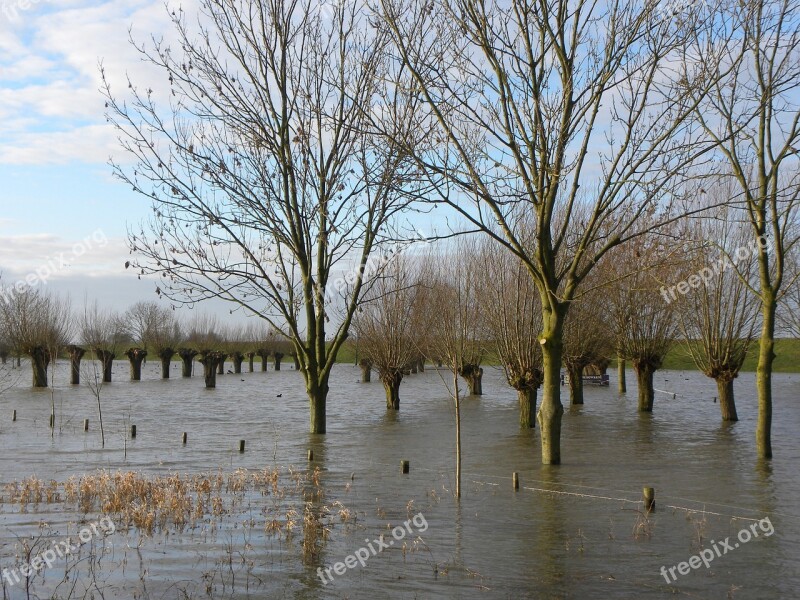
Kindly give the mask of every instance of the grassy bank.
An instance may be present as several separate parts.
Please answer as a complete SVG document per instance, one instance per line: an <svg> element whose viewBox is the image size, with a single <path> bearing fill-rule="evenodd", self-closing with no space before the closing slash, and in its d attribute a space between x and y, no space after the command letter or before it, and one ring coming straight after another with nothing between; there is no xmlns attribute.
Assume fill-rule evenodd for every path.
<svg viewBox="0 0 800 600"><path fill-rule="evenodd" d="M774 372L791 373L800 372L800 339L777 339L775 346L776 359L774 365ZM675 346L666 359L664 368L669 369L696 370L694 362L683 343ZM751 347L743 367L742 371L756 371L759 347L757 339Z"/></svg>
<svg viewBox="0 0 800 600"><path fill-rule="evenodd" d="M775 351L777 356L774 365L775 372L790 373L800 372L800 339L778 339L776 343ZM697 370L693 361L684 344L676 344L666 358L663 368L678 370ZM759 344L757 340L751 347L742 371L756 371ZM355 359L355 346L346 343L337 356L337 362L354 364ZM485 362L492 365L495 360L489 359Z"/></svg>

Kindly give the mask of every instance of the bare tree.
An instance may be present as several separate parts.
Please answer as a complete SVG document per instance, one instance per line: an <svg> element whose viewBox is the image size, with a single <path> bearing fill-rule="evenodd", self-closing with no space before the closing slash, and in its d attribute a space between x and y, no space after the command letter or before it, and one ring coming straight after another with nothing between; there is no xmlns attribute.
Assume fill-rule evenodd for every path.
<svg viewBox="0 0 800 600"><path fill-rule="evenodd" d="M32 385L37 388L48 387L48 368L52 360L57 358L59 351L70 342L72 322L70 313L69 302L54 295L29 288L19 290L15 289L4 297L5 301L0 303L0 313L5 331L13 346L21 353L30 357L32 370Z"/></svg>
<svg viewBox="0 0 800 600"><path fill-rule="evenodd" d="M81 377L81 362L86 352L86 349L76 344L69 344L65 348L70 359L70 383L73 385L79 385Z"/></svg>
<svg viewBox="0 0 800 600"><path fill-rule="evenodd" d="M154 216L147 226L129 235L134 267L162 277L158 292L179 304L219 297L268 322L293 344L305 381L310 404L310 431L326 433L325 409L330 373L363 293L361 274L367 262L385 240L390 223L407 202L403 187L411 168L398 146L369 134L375 120L390 128L410 129L413 104L395 102L386 79L385 33L371 25L361 3L336 3L322 15L315 0L292 2L201 0L203 19L198 36L181 11L173 20L180 43L176 49L157 41L152 49L141 48L144 59L161 70L170 84L170 111L162 112L154 91L130 83L130 99L117 99L103 74L111 121L118 127L123 148L137 160L135 170L116 165L117 175L153 201ZM355 276L345 286L337 286L332 275L349 263ZM329 325L333 313L338 313L336 326Z"/></svg>
<svg viewBox="0 0 800 600"><path fill-rule="evenodd" d="M0 395L15 386L20 378L20 373L14 369L13 359L10 365L7 360L12 350L12 345L11 334L8 328L9 324L5 322L4 314L0 309Z"/></svg>
<svg viewBox="0 0 800 600"><path fill-rule="evenodd" d="M248 349L248 331L246 327L240 327L230 329L228 335L228 345L227 350L228 356L233 363L233 372L236 374L242 374L242 365L245 359L245 353Z"/></svg>
<svg viewBox="0 0 800 600"><path fill-rule="evenodd" d="M140 376L141 366L141 351L153 353L161 360L162 379L168 379L171 361L175 353L180 334L173 310L156 302L149 302L139 301L129 308L125 315L127 330L137 347L127 350L134 357L128 356L133 370L135 358L139 365L138 370ZM139 354L134 354L133 350L139 350Z"/></svg>
<svg viewBox="0 0 800 600"><path fill-rule="evenodd" d="M110 383L112 379L113 361L129 339L126 330L124 321L120 315L111 310L102 310L95 301L92 305L85 306L80 325L82 343L91 350L94 359L99 360L101 364L102 378L103 383Z"/></svg>
<svg viewBox="0 0 800 600"><path fill-rule="evenodd" d="M569 377L570 401L572 405L584 405L583 378L585 369L593 365L602 364L613 351L614 336L602 283L595 273L583 282L584 290L571 305L564 327L564 342L563 361Z"/></svg>
<svg viewBox="0 0 800 600"><path fill-rule="evenodd" d="M7 332L2 329L3 325L0 320L0 364L6 365L12 349L10 345L10 340Z"/></svg>
<svg viewBox="0 0 800 600"><path fill-rule="evenodd" d="M245 359L247 360L249 372L254 372L254 364L256 357L262 359L262 371L266 371L267 367L266 361L269 354L266 341L268 337L268 326L261 321L248 324L241 333L242 338L242 342L240 346ZM262 358L259 353L260 350L264 357Z"/></svg>
<svg viewBox="0 0 800 600"><path fill-rule="evenodd" d="M181 360L182 366L182 377L187 378L191 378L193 371L193 362L198 353L197 350L184 344L183 344L178 348L177 352Z"/></svg>
<svg viewBox="0 0 800 600"><path fill-rule="evenodd" d="M662 367L664 359L679 337L677 304L666 302L659 290L663 287L663 282L677 282L686 271L682 269L683 263L676 258L674 252L665 250L663 240L654 239L618 250L608 257L613 266L605 265L606 273L617 273L605 289L606 297L610 300L611 310L618 347L623 357L631 361L638 380L638 408L640 412L652 412L655 393L653 382L655 372Z"/></svg>
<svg viewBox="0 0 800 600"><path fill-rule="evenodd" d="M716 381L723 421L737 421L733 382L738 375L753 341L758 324L758 296L751 292L751 284L757 285L757 248L753 245L750 227L739 218L741 214L736 207L724 206L716 210L713 215L701 220L692 227L692 233L698 241L698 247L688 262L688 270L692 272L686 283L691 289L684 294L676 294L685 346L700 371ZM709 188L711 197L719 195L730 197L734 183L729 179ZM672 294L667 294L664 299L673 302Z"/></svg>
<svg viewBox="0 0 800 600"><path fill-rule="evenodd" d="M91 306L84 304L83 314L80 320L81 334L83 341L92 351L94 355L107 356L108 346L107 338L114 337L113 331L117 324L122 324L111 314L102 312L96 303ZM111 381L110 367L114 358L109 361L101 359L99 367L96 359L84 364L84 378L96 402L101 436L101 447L105 448L105 437L101 398L104 384ZM73 360L73 377L75 368L80 368L80 360L76 364ZM77 350L83 350L78 346L73 347Z"/></svg>
<svg viewBox="0 0 800 600"><path fill-rule="evenodd" d="M419 335L419 342L441 359L457 357L460 361L456 372L466 381L469 395L482 395L483 360L487 353L488 331L482 310L483 306L480 297L486 266L481 256L481 240L476 236L464 236L456 238L440 249L440 254L428 253L421 267L426 289L422 303L429 303L429 311L435 315L449 302L458 302L445 313L452 322L443 324L438 317L432 319L430 327L420 327L420 332L427 331L427 336ZM419 344L417 354L413 357L412 362L418 361L422 348Z"/></svg>
<svg viewBox="0 0 800 600"><path fill-rule="evenodd" d="M353 322L362 355L362 363L376 370L385 389L387 409L399 410L400 404L399 389L408 365L418 358L418 338L425 329L428 312L422 302L424 295L413 260L396 257L390 267L377 276L377 280L372 286L364 304L359 309Z"/></svg>
<svg viewBox="0 0 800 600"><path fill-rule="evenodd" d="M142 365L148 353L144 348L138 347L130 347L122 353L128 358L130 365L130 377L131 381L141 381L141 375Z"/></svg>
<svg viewBox="0 0 800 600"><path fill-rule="evenodd" d="M604 318L604 311L599 304L591 305L589 300L578 300L570 308L570 313L564 326L564 366L569 377L570 404L576 405L583 404L583 377L587 368L605 360L612 350L613 335Z"/></svg>
<svg viewBox="0 0 800 600"><path fill-rule="evenodd" d="M212 315L198 314L184 326L187 332L184 347L179 351L184 361L184 371L187 359L191 369L191 362L195 356L200 355L198 361L204 366L204 380L206 388L215 388L217 372L220 362L224 362L225 354L222 350L224 343L224 339L220 332L221 330L216 317Z"/></svg>
<svg viewBox="0 0 800 600"><path fill-rule="evenodd" d="M479 365L486 353L487 331L478 298L485 275L479 255L479 240L474 236L457 238L437 254L432 253L427 256L423 272L424 305L427 313L433 316L430 322L428 343L433 354L443 361L452 376L450 381L442 378L454 405L456 436L456 498L461 496L461 473L462 455L461 432L461 399L459 387L459 375L467 380L472 395L475 380L479 383L483 372Z"/></svg>
<svg viewBox="0 0 800 600"><path fill-rule="evenodd" d="M515 256L502 247L487 240L482 245L480 255L485 267L484 277L478 284L480 289L479 296L489 338L494 344L509 385L518 392L519 420L521 428L535 428L535 420L537 391L542 382L542 356L537 333L541 324L541 308L539 296L524 264Z"/></svg>
<svg viewBox="0 0 800 600"><path fill-rule="evenodd" d="M750 226L753 238L769 241L758 252L759 281L757 290L761 303L761 328L757 374L757 387L759 410L756 432L758 457L771 459L772 381L776 311L782 296L792 283L787 277L786 258L798 241L798 201L800 197L800 170L798 166L800 147L800 104L795 93L800 83L800 5L790 0L743 0L719 3L719 10L704 28L696 29L691 60L703 65L702 73L722 74L719 81L707 97L698 96L697 117L707 137L716 144L718 157L726 163L738 187L736 199L743 218ZM688 90L694 94L696 86L688 85Z"/></svg>
<svg viewBox="0 0 800 600"><path fill-rule="evenodd" d="M381 0L382 16L408 75L397 83L411 96L422 96L427 110L415 113L417 128L431 132L427 144L406 148L438 194L433 200L445 203L467 221L470 228L485 232L521 259L538 290L542 305L543 398L539 412L543 463L559 464L561 420L560 378L565 317L581 283L607 251L646 231L637 224L643 215L651 215L653 228L684 211L672 197L686 167L696 161L701 149L694 141L688 118L697 102L678 82L684 75L673 70L680 58L686 30L692 27L693 14L682 20L662 19L656 3L518 0L507 2L481 2L477 0Z"/></svg>

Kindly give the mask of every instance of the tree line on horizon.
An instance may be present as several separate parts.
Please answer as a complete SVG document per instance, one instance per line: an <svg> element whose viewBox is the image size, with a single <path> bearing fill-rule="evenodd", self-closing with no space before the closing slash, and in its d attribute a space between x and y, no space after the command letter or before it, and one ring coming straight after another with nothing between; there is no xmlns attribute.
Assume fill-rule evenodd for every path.
<svg viewBox="0 0 800 600"><path fill-rule="evenodd" d="M32 387L49 387L48 371L52 361L63 355L70 361L70 384L80 384L82 360L86 357L99 363L99 380L103 383L112 382L113 360L127 359L130 364L130 379L135 382L141 379L142 366L148 356L160 362L162 379L169 379L172 360L176 357L181 361L182 377L192 377L195 359L203 366L206 387L215 388L217 374L223 374L226 361L231 361L234 373L241 373L243 363L247 363L249 372L254 372L254 362L260 362L262 372L267 370L268 361L272 359L275 370L280 370L283 358L295 358L292 345L276 332L260 324L232 327L221 324L215 316L200 314L181 321L172 309L157 301L139 301L123 312L100 308L96 303L87 306L79 313L72 312L69 299L31 288L14 295L12 300L0 304L0 362L5 365L10 357L18 362L21 356L29 357L32 373Z"/></svg>

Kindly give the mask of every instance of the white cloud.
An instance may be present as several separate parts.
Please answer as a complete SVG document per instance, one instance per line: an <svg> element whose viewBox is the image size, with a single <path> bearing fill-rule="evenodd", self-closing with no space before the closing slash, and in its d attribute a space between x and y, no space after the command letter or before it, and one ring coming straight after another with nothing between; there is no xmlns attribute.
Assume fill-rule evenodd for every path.
<svg viewBox="0 0 800 600"><path fill-rule="evenodd" d="M126 240L119 238L108 238L99 228L79 239L66 239L60 236L48 233L30 235L0 236L0 271L3 285L11 285L33 273L46 273L48 281L75 276L102 277L118 275L124 272L124 264L129 256Z"/></svg>
<svg viewBox="0 0 800 600"><path fill-rule="evenodd" d="M0 119L4 124L0 139L0 164L62 164L72 162L105 162L113 149L118 148L115 132L105 119L104 100L99 90L101 84L99 66L102 62L115 90L125 90L127 74L146 85L153 85L155 75L152 68L144 63L129 42L129 28L137 40L149 40L151 35L157 38L170 31L172 27L162 1L148 0L113 0L109 2L67 1L33 3L28 10L18 11L19 18L11 21L2 15L2 7L20 0L0 0Z"/></svg>
<svg viewBox="0 0 800 600"><path fill-rule="evenodd" d="M22 132L5 142L0 149L0 163L15 164L54 164L78 161L100 163L107 161L112 152L118 150L113 129L100 124L66 130L47 132Z"/></svg>

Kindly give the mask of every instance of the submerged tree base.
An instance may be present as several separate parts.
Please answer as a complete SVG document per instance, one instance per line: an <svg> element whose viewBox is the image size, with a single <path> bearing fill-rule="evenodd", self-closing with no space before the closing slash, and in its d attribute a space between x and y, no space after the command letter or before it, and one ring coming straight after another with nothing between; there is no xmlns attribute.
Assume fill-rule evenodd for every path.
<svg viewBox="0 0 800 600"><path fill-rule="evenodd" d="M654 396L655 392L653 382L654 374L657 369L650 361L643 360L643 361L636 360L634 363L634 369L636 373L638 382L638 408L640 412L653 412Z"/></svg>
<svg viewBox="0 0 800 600"><path fill-rule="evenodd" d="M536 411L537 393L538 387L528 387L517 390L519 406L519 418L520 428L527 429L535 428L536 416Z"/></svg>
<svg viewBox="0 0 800 600"><path fill-rule="evenodd" d="M734 393L734 384L733 379L717 379L717 383L719 398L722 420L728 422L734 422L738 421L738 416L735 404Z"/></svg>
<svg viewBox="0 0 800 600"><path fill-rule="evenodd" d="M459 368L459 374L467 383L469 391L469 395L482 395L482 382L483 370L478 364L465 364Z"/></svg>
<svg viewBox="0 0 800 600"><path fill-rule="evenodd" d="M381 375L381 380L384 386L386 394L386 404L387 410L399 410L400 406L400 400L399 391L403 376L403 371L398 369Z"/></svg>

